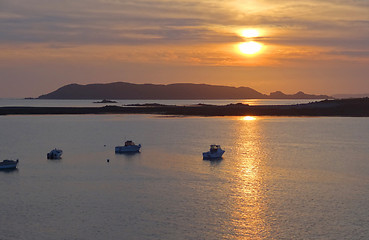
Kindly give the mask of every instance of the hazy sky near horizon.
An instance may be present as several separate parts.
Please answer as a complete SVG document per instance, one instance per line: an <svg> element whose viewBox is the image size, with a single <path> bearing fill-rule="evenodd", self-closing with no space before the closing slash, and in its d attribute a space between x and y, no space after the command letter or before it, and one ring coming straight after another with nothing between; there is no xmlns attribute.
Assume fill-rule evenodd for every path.
<svg viewBox="0 0 369 240"><path fill-rule="evenodd" d="M0 97L36 97L70 83L88 84L122 81L136 83L158 83L165 84L182 82L251 87L263 93L280 90L287 93L301 91L318 94L357 93L369 93L369 0L230 0L224 1L212 0L29 0L0 0ZM257 42L262 50L252 54L245 54L239 45L245 42ZM245 36L241 31L251 29L257 30L258 36Z"/></svg>

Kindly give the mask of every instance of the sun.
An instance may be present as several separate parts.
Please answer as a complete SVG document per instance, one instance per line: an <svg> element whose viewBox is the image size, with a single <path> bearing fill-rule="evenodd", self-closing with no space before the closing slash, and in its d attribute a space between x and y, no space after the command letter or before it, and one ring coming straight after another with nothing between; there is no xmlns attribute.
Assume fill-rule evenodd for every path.
<svg viewBox="0 0 369 240"><path fill-rule="evenodd" d="M254 29L245 29L241 31L241 36L247 38L254 38L259 36L260 34L258 30Z"/></svg>
<svg viewBox="0 0 369 240"><path fill-rule="evenodd" d="M262 45L259 43L252 41L248 41L250 42L245 42L238 45L240 46L238 46L241 53L251 55L251 54L255 54L259 52L262 48Z"/></svg>
<svg viewBox="0 0 369 240"><path fill-rule="evenodd" d="M242 118L242 120L247 121L257 120L256 119L256 118L252 116L246 116Z"/></svg>

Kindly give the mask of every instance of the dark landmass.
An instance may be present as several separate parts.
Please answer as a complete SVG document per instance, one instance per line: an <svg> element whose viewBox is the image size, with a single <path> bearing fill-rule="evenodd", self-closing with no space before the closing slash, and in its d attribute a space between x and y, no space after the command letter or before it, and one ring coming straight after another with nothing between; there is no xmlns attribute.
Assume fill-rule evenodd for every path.
<svg viewBox="0 0 369 240"><path fill-rule="evenodd" d="M135 84L123 82L114 82L116 83L100 84L90 84L86 85L72 84L64 86L50 93L39 96L39 99L128 99L165 100L169 99L173 100L198 99L271 99L275 98L282 99L331 99L332 97L325 95L312 95L301 92L291 95L287 95L281 92L277 92L266 95L248 87L235 87L200 84L194 84L182 83L165 85L151 84Z"/></svg>
<svg viewBox="0 0 369 240"><path fill-rule="evenodd" d="M126 104L123 106L138 107L157 107L172 106L177 106L175 105L168 105L156 103L146 103L142 104Z"/></svg>
<svg viewBox="0 0 369 240"><path fill-rule="evenodd" d="M369 93L365 94L336 94L332 96L335 98L340 98L338 99L349 98L360 98L369 97Z"/></svg>
<svg viewBox="0 0 369 240"><path fill-rule="evenodd" d="M226 105L197 105L187 106L165 105L157 105L153 104L133 106L127 106L81 107L0 107L0 115L33 114L121 114L155 114L166 115L189 116L336 116L369 117L369 98L361 98L357 99L326 100L304 104L290 105L274 105L252 106L239 103Z"/></svg>
<svg viewBox="0 0 369 240"><path fill-rule="evenodd" d="M118 103L116 101L104 99L103 100L94 102L92 103Z"/></svg>

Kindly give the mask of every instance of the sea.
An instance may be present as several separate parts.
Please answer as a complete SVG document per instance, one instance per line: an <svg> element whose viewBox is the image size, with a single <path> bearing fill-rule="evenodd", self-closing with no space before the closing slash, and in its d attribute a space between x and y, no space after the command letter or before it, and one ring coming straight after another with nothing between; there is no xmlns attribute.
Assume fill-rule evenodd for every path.
<svg viewBox="0 0 369 240"><path fill-rule="evenodd" d="M0 159L20 159L15 171L0 171L0 240L50 240L144 239L360 239L369 239L369 119L357 117L267 117L244 116L234 117L178 117L157 115L14 115L0 116ZM88 100L44 100L0 99L0 106L99 106ZM240 102L257 105L272 104L304 104L303 100L201 100L183 101L163 101L167 104L226 104ZM115 146L122 145L127 139L142 145L140 153L127 155L114 153ZM223 159L215 161L202 160L202 152L209 151L209 144L219 144L225 151ZM45 155L55 147L63 150L62 160L48 160ZM164 103L161 101L131 101L118 101L118 105L147 102Z"/></svg>

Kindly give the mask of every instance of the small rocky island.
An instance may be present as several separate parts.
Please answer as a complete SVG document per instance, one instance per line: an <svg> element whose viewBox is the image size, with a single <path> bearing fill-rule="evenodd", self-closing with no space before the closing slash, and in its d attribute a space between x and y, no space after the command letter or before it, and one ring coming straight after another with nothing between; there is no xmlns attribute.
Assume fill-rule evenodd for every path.
<svg viewBox="0 0 369 240"><path fill-rule="evenodd" d="M117 103L117 101L110 100L106 99L104 99L100 101L96 101L92 103Z"/></svg>

